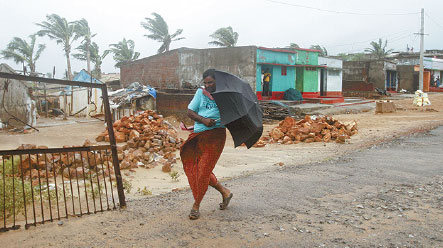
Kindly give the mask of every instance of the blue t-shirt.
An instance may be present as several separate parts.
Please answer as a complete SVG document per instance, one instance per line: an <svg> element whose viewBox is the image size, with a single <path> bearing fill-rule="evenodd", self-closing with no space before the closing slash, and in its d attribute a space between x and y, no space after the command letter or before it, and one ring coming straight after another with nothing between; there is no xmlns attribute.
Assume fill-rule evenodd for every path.
<svg viewBox="0 0 443 248"><path fill-rule="evenodd" d="M217 105L215 101L209 98L203 94L203 89L199 88L187 108L195 112L199 115L206 118L210 118L216 120L216 124L214 126L208 127L201 123L196 121L194 125L194 133L197 133L222 127L220 124L221 120L220 119L220 113Z"/></svg>

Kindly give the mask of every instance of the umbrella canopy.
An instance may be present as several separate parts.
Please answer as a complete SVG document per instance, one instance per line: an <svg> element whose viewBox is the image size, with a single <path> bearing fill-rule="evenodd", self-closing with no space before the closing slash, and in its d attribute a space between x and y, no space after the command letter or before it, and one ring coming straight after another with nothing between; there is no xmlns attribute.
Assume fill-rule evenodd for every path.
<svg viewBox="0 0 443 248"><path fill-rule="evenodd" d="M221 124L227 127L233 138L235 147L242 145L243 143L249 148L256 143L263 133L263 122L262 120L263 114L258 104L258 100L251 88L249 84L236 76L222 71L215 70L216 91L212 95L219 109L221 118Z"/></svg>

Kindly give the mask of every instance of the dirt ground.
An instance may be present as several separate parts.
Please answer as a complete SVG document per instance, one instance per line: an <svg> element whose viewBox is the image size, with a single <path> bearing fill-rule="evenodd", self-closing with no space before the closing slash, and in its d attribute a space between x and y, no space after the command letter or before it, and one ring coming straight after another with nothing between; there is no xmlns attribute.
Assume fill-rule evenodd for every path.
<svg viewBox="0 0 443 248"><path fill-rule="evenodd" d="M24 230L12 231L0 234L0 242L8 247L443 247L443 208L442 204L443 184L443 168L441 164L443 157L443 126L427 132L418 132L403 138L398 135L394 140L363 147L353 143L342 146L351 148L354 144L356 149L338 158L330 157L320 162L280 166L269 165L268 169L223 182L235 195L227 210L221 211L217 209L220 195L211 188L206 195L201 207L201 219L191 222L187 217L192 201L192 193L188 190L129 200L127 208L115 211L108 211L79 218L72 217Z"/></svg>
<svg viewBox="0 0 443 248"><path fill-rule="evenodd" d="M322 161L387 140L412 133L429 129L443 124L443 94L431 93L430 98L432 105L423 107L413 107L412 102L413 98L393 97L398 111L394 113L382 114L374 114L374 110L356 114L346 114L334 115L335 118L343 122L356 121L360 132L356 135L352 136L348 144L324 143L302 143L294 145L288 145L270 144L263 148L257 148L247 149L243 147L234 148L232 138L228 136L226 146L214 172L220 180L224 180L265 170L275 167L280 163L298 165ZM41 118L38 123L39 132L34 132L27 134L0 132L0 149L15 149L21 144L30 144L45 145L49 147L61 147L65 145L82 145L86 139L94 141L96 136L105 129L104 123L97 120L72 118L66 121ZM124 178L132 184L131 192L126 196L130 199L142 197L137 191L146 187L155 195L168 192L174 189L181 189L189 187L181 163L174 164L173 170L180 174L178 182L172 180L169 174L162 172L160 166L152 169L138 168L135 172L123 171ZM278 123L265 125L264 136ZM179 130L179 137L186 139L189 132ZM178 122L172 118L166 118L174 126L178 127Z"/></svg>

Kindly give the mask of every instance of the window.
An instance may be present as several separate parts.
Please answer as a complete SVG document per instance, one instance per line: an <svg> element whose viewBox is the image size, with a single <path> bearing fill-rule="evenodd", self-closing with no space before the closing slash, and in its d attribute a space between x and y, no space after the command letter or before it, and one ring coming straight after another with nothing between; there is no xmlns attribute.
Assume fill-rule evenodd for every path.
<svg viewBox="0 0 443 248"><path fill-rule="evenodd" d="M281 74L282 76L286 76L287 74L287 67L286 66L282 66L281 69Z"/></svg>

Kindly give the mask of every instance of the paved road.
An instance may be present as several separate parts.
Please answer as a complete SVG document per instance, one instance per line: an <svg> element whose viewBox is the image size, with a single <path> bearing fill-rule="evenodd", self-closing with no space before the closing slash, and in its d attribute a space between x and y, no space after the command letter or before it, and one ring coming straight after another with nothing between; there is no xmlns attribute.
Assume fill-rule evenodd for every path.
<svg viewBox="0 0 443 248"><path fill-rule="evenodd" d="M429 132L357 152L343 158L300 166L282 166L277 169L225 182L235 195L228 209L224 211L218 210L219 195L211 189L203 201L200 220L191 221L186 218L192 202L190 191L170 193L162 196L130 201L126 210L108 212L65 221L63 225L47 224L25 231L16 231L0 236L0 242L13 246L20 246L105 247L299 247L443 247L443 127Z"/></svg>

